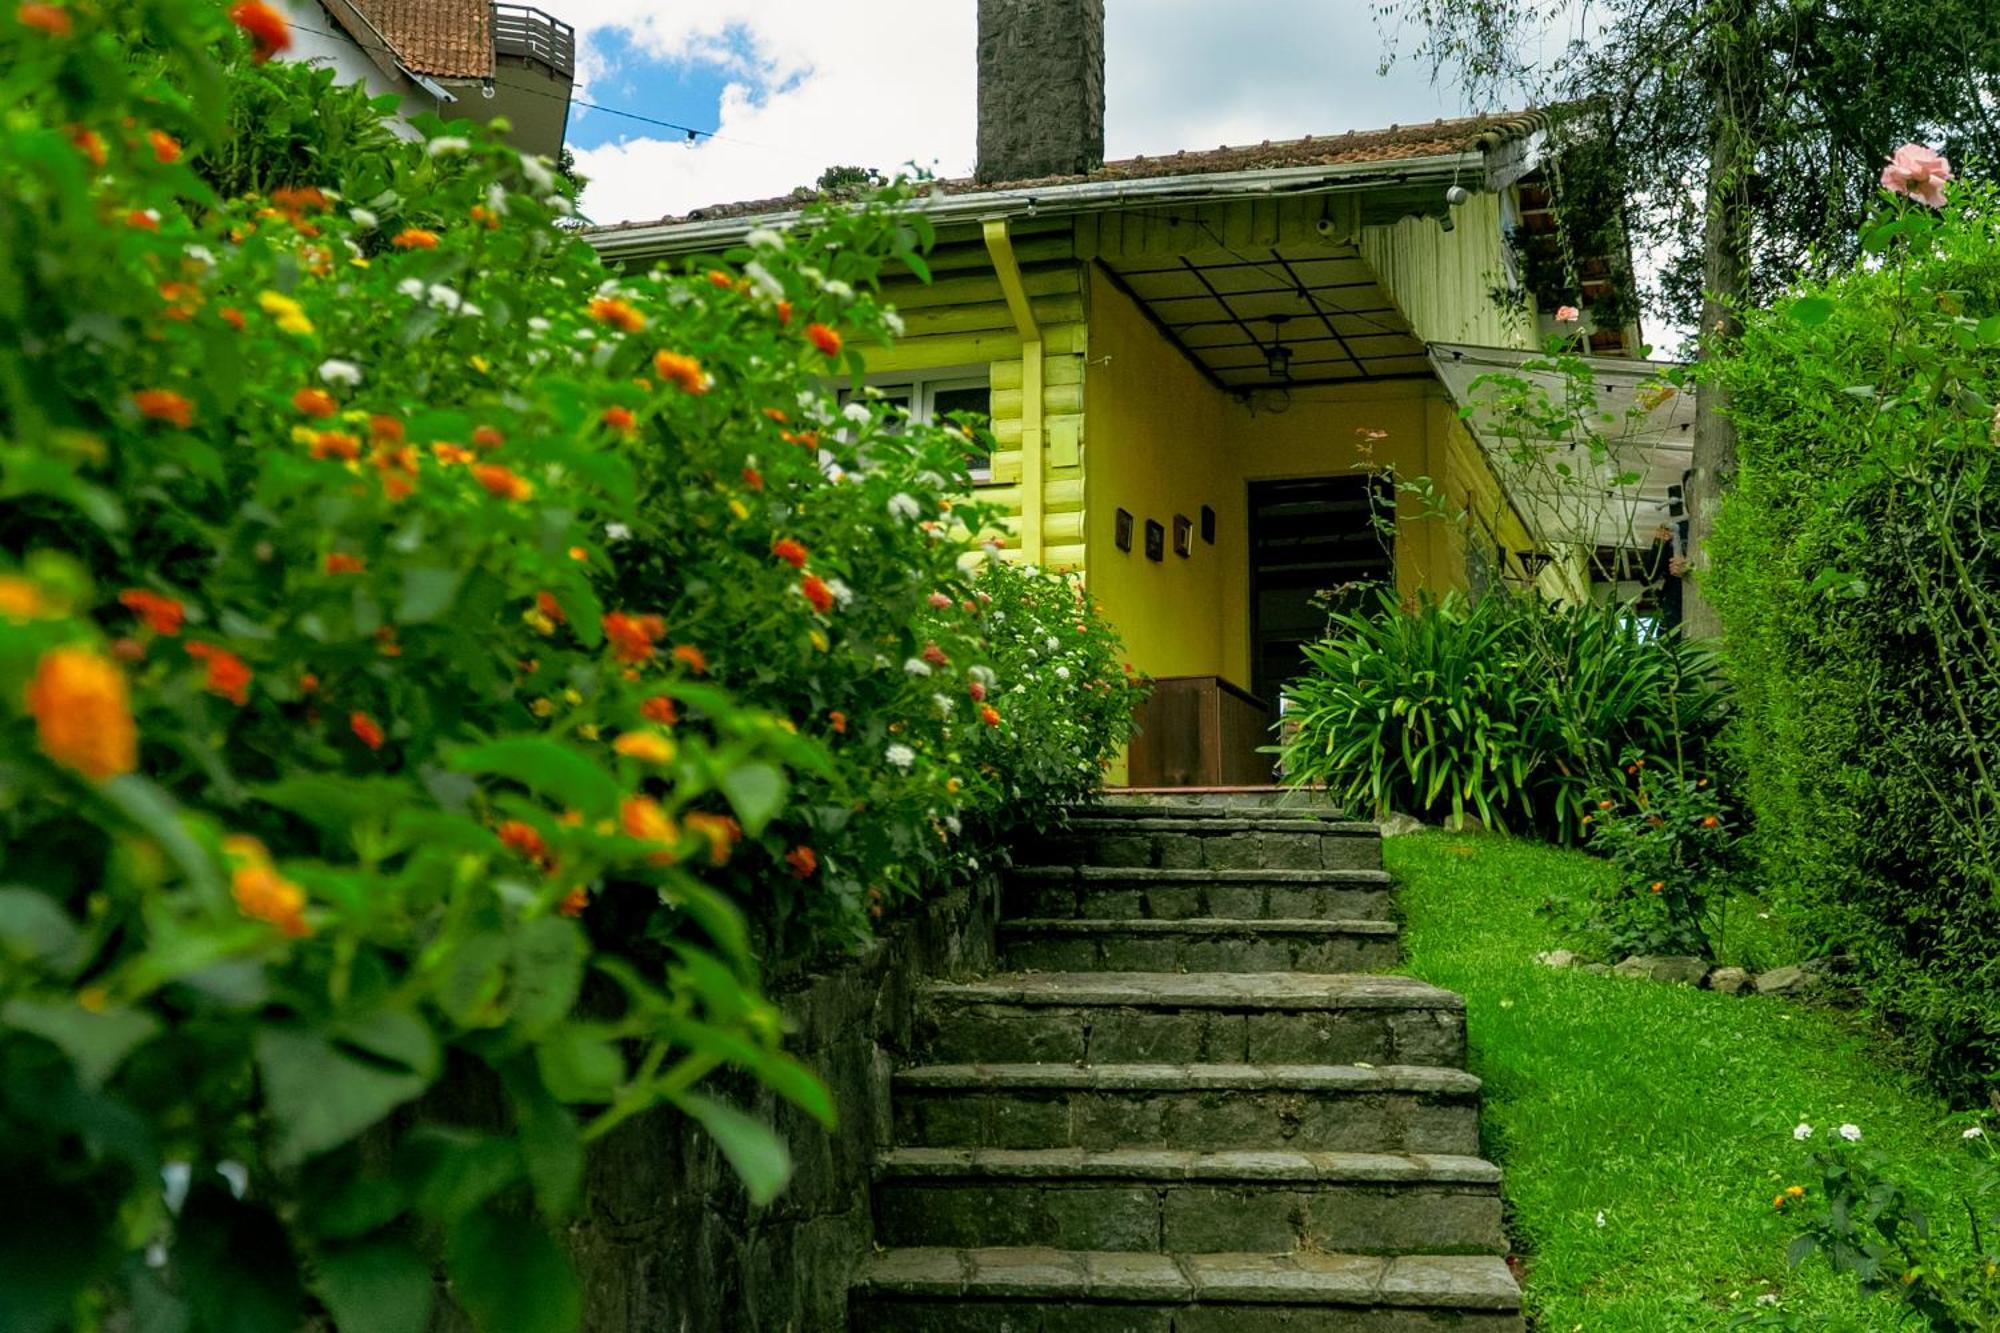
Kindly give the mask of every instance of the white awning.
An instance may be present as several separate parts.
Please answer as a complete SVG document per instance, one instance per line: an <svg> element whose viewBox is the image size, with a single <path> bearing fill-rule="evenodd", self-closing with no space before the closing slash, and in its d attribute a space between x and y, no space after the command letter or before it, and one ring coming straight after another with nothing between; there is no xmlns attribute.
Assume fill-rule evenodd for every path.
<svg viewBox="0 0 2000 1333"><path fill-rule="evenodd" d="M1695 408L1694 386L1676 389L1662 379L1680 364L1601 356L1583 356L1594 378L1596 404L1587 412L1561 413L1570 386L1547 354L1514 349L1437 343L1429 344L1430 360L1454 401L1472 410L1465 420L1511 499L1541 542L1644 548L1658 525L1675 521L1669 488L1678 488L1690 464ZM1523 417L1494 406L1497 399L1517 398L1524 383L1540 390L1566 425L1587 414L1573 438L1560 429L1526 428ZM1592 431L1605 441L1604 457L1594 459L1582 437ZM1480 382L1487 377L1504 377L1504 382Z"/></svg>

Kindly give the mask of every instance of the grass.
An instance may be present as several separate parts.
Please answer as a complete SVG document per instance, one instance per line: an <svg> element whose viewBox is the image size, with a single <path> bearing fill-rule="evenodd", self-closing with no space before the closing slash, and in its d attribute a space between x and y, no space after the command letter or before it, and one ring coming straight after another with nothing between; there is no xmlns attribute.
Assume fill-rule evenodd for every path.
<svg viewBox="0 0 2000 1333"><path fill-rule="evenodd" d="M1426 832L1388 842L1388 865L1402 883L1409 971L1466 997L1474 1072L1485 1081L1484 1150L1505 1169L1511 1234L1524 1259L1527 1306L1539 1333L1716 1329L1770 1292L1803 1328L1838 1330L1910 1329L1898 1306L1863 1297L1854 1283L1815 1259L1791 1271L1782 1257L1792 1230L1770 1205L1777 1190L1806 1178L1807 1154L1790 1132L1801 1119L1823 1129L1855 1122L1908 1186L1943 1201L1957 1197L1968 1165L1946 1105L1881 1059L1882 1047L1858 1018L1827 1008L1548 968L1533 961L1537 951L1579 944L1537 910L1548 898L1585 893L1604 865L1580 853L1497 836Z"/></svg>

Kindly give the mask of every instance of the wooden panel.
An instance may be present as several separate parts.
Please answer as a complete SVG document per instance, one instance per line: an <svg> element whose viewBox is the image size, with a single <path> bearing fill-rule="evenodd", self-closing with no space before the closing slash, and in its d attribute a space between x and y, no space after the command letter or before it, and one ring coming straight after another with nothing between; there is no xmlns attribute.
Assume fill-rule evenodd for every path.
<svg viewBox="0 0 2000 1333"><path fill-rule="evenodd" d="M1131 744L1128 761L1128 781L1135 786L1193 786L1260 785L1272 782L1273 758L1258 751L1270 742L1268 706L1216 675L1156 678L1150 695L1137 709L1140 731Z"/></svg>

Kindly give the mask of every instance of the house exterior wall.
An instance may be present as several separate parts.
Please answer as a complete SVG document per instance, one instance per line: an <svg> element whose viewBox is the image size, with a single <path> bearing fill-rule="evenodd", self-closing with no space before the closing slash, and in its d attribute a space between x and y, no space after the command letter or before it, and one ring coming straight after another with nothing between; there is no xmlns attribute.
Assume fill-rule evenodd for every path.
<svg viewBox="0 0 2000 1333"><path fill-rule="evenodd" d="M336 84L361 83L371 97L389 94L399 97L398 115L385 122L393 133L405 139L417 139L418 134L407 122L410 117L436 109L433 99L384 73L356 41L347 36L333 17L315 0L278 0L291 29L292 46L278 58L333 69Z"/></svg>
<svg viewBox="0 0 2000 1333"><path fill-rule="evenodd" d="M1452 211L1454 228L1447 232L1431 217L1408 217L1388 225L1362 226L1356 245L1421 340L1428 342L1459 342L1498 347L1533 347L1534 320L1526 308L1504 308L1491 297L1495 291L1511 286L1497 194L1479 193Z"/></svg>

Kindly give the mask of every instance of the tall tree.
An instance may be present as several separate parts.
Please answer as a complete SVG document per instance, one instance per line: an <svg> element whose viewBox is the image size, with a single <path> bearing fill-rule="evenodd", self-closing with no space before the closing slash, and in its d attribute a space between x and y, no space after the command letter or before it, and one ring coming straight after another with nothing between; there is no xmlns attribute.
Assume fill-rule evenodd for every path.
<svg viewBox="0 0 2000 1333"><path fill-rule="evenodd" d="M2000 163L2000 4L1993 0L1377 0L1376 13L1392 43L1415 32L1415 56L1429 63L1434 77L1463 79L1473 97L1491 104L1521 99L1565 109L1572 152L1564 157L1563 194L1617 202L1594 217L1572 215L1565 242L1572 250L1629 245L1650 256L1660 275L1648 302L1655 317L1695 328L1698 357L1711 358L1734 337L1736 312L1797 278L1847 261L1883 161L1901 142L1920 139L1959 160ZM1698 403L1688 502L1696 569L1722 487L1735 466L1735 442L1724 389L1705 379ZM1712 635L1716 620L1695 587L1688 600L1688 631Z"/></svg>

